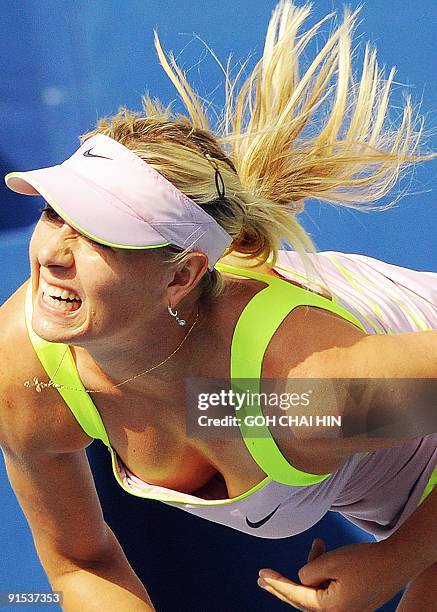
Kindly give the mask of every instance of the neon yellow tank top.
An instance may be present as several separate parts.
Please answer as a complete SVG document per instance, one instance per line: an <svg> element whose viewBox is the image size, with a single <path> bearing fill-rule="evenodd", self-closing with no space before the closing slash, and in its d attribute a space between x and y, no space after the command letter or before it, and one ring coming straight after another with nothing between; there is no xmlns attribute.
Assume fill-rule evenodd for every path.
<svg viewBox="0 0 437 612"><path fill-rule="evenodd" d="M366 332L365 328L358 319L339 304L333 295L333 301L318 294L297 286L282 278L218 263L215 267L220 271L257 280L267 284L246 305L241 313L234 330L231 347L231 363L230 372L231 386L234 392L242 392L235 385L236 379L250 381L251 388L244 390L259 394L263 357L270 341L282 321L297 306L306 305L320 308L338 315ZM83 430L92 438L99 439L113 452L106 429L99 413L89 394L85 390L79 376L71 351L63 343L50 343L39 337L33 330L31 323L33 306L31 288L29 283L26 300L26 323L30 340L41 363L50 378L55 377L55 382L66 386L57 389ZM245 444L254 460L270 479L282 484L294 486L312 485L327 478L332 474L310 474L294 468L281 453L267 426L244 426L246 416L262 416L261 406L242 406L239 412L240 431ZM68 388L84 390L79 398L77 391ZM58 369L62 357L62 366Z"/></svg>

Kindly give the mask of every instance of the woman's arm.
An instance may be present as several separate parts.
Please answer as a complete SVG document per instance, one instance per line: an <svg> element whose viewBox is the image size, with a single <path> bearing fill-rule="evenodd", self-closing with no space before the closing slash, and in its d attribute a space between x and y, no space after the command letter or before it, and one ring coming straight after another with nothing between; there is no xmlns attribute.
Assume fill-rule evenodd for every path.
<svg viewBox="0 0 437 612"><path fill-rule="evenodd" d="M366 335L353 345L339 351L345 350L347 360L343 359L343 365L347 376L354 378L400 378L437 379L437 329L419 332L404 332L392 335Z"/></svg>
<svg viewBox="0 0 437 612"><path fill-rule="evenodd" d="M411 568L410 572L413 579L425 570L437 564L437 488L435 488L408 518L386 541L387 545L391 548L393 554L403 559L405 564Z"/></svg>
<svg viewBox="0 0 437 612"><path fill-rule="evenodd" d="M435 563L420 574L413 580L409 584L395 612L416 612L419 610L424 610L431 611L436 609L437 599L437 563Z"/></svg>
<svg viewBox="0 0 437 612"><path fill-rule="evenodd" d="M434 490L391 537L377 543L364 543L348 545L325 553L323 541L316 542L316 553L310 553L309 562L298 571L301 585L269 569L261 570L258 585L282 600L298 608L324 611L335 610L347 612L351 610L371 611L378 608L389 600L409 582L409 587L400 603L399 612L415 612L419 610L436 610L437 595L437 490Z"/></svg>
<svg viewBox="0 0 437 612"><path fill-rule="evenodd" d="M127 560L114 534L107 528L111 534L114 550L113 555L105 559L85 564L80 568L52 577L50 581L53 590L63 592L63 604L62 608L64 612L76 612L80 610L101 612L101 610L128 612L154 612L154 608L144 587Z"/></svg>
<svg viewBox="0 0 437 612"><path fill-rule="evenodd" d="M44 377L44 372L29 341L21 316L26 285L25 284L0 308L0 362L3 368L0 375L0 447L3 451L8 478L31 529L37 554L53 589L64 591L64 610L85 612L104 609L153 611L153 607L145 589L129 564L122 549L104 518L85 450L92 440L81 428L56 391L52 389L43 394L33 393L23 387L23 381L33 376Z"/></svg>
<svg viewBox="0 0 437 612"><path fill-rule="evenodd" d="M32 531L37 552L52 588L63 592L63 608L65 612L109 610L153 612L154 608L144 587L134 572L114 535L104 520L88 463L84 449L67 453L29 450L20 452L3 451L8 477Z"/></svg>
<svg viewBox="0 0 437 612"><path fill-rule="evenodd" d="M342 434L345 439L355 436L383 439L402 439L420 437L437 432L437 329L423 332L402 333L395 335L371 335L344 349L338 348L325 355L327 374L331 373L334 380L336 401L342 409Z"/></svg>
<svg viewBox="0 0 437 612"><path fill-rule="evenodd" d="M297 379L312 379L314 391L307 409L301 408L299 414L342 417L342 438L355 440L356 448L350 448L351 452L370 450L365 443L371 438L375 440L375 448L381 447L381 443L391 447L399 440L424 436L437 432L437 330L401 333L393 335L367 335L339 317L324 312L316 313L314 308L309 308L305 315L306 327L302 340L299 356L288 372L287 391L292 391L298 383ZM323 426L317 428L313 423L312 427L293 429L293 438L324 438L328 432Z"/></svg>

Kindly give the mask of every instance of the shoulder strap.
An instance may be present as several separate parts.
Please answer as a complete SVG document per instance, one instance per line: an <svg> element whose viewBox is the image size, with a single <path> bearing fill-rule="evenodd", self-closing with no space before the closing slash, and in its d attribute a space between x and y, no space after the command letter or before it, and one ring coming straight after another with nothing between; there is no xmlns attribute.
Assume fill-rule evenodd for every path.
<svg viewBox="0 0 437 612"><path fill-rule="evenodd" d="M72 354L67 344L47 342L35 333L31 325L33 308L32 299L32 287L30 282L26 293L25 316L27 329L30 340L41 364L51 380L56 376L55 382L64 386L57 389L78 422L87 435L93 438L101 440L110 448L109 439L102 420L98 411L82 384Z"/></svg>
<svg viewBox="0 0 437 612"><path fill-rule="evenodd" d="M231 384L233 392L241 394L248 392L252 394L259 394L263 358L270 340L281 323L292 309L300 305L314 306L336 313L366 331L358 319L337 303L315 293L292 284L283 279L224 264L216 264L217 270L251 278L265 282L267 286L255 295L244 308L235 326L231 348ZM283 455L266 425L246 425L244 421L246 416L263 417L262 408L251 401L250 406L245 405L238 412L241 433L248 450L256 462L270 478L282 484L300 486L315 484L327 478L332 474L312 474L300 471L292 466Z"/></svg>

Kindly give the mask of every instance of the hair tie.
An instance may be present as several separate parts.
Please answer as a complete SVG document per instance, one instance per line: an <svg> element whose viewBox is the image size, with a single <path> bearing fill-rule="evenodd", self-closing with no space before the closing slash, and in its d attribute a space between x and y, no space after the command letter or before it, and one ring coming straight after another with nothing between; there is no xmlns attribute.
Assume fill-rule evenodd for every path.
<svg viewBox="0 0 437 612"><path fill-rule="evenodd" d="M215 170L215 182L218 195L221 200L225 199L225 184L222 176L219 170L217 163L208 153L204 153L205 157L214 168Z"/></svg>

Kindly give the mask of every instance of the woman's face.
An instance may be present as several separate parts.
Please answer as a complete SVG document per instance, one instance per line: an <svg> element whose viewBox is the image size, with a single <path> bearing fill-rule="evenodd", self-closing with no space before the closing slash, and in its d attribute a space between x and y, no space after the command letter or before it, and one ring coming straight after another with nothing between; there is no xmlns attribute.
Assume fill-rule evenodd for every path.
<svg viewBox="0 0 437 612"><path fill-rule="evenodd" d="M48 341L84 345L91 341L132 338L142 329L146 329L166 307L166 271L154 249L146 251L138 250L113 249L93 242L70 226L50 207L46 206L32 236L30 244L30 257L34 304L32 324L36 333Z"/></svg>

